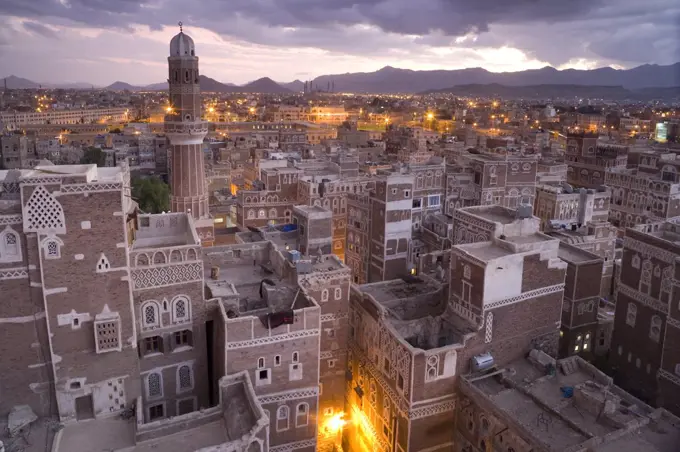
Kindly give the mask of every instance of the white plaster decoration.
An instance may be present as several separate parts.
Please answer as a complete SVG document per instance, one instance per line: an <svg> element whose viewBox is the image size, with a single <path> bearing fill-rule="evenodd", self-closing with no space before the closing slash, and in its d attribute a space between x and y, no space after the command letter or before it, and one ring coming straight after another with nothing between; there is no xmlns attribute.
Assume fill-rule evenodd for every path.
<svg viewBox="0 0 680 452"><path fill-rule="evenodd" d="M78 184L62 185L60 191L63 193L82 193L105 192L114 192L122 190L123 186L122 183L85 183L83 184Z"/></svg>
<svg viewBox="0 0 680 452"><path fill-rule="evenodd" d="M59 238L55 236L48 236L42 241L41 246L44 254L44 258L49 260L61 258L61 248L63 245L63 241Z"/></svg>
<svg viewBox="0 0 680 452"><path fill-rule="evenodd" d="M30 283L30 287L41 288L43 287L42 283L31 281Z"/></svg>
<svg viewBox="0 0 680 452"><path fill-rule="evenodd" d="M320 316L320 321L323 322L338 320L348 318L348 314L349 313L345 312L344 313L340 313L336 314L335 313L329 314L324 314Z"/></svg>
<svg viewBox="0 0 680 452"><path fill-rule="evenodd" d="M425 382L434 381L438 378L439 374L439 355L432 355L427 357L426 362L426 367Z"/></svg>
<svg viewBox="0 0 680 452"><path fill-rule="evenodd" d="M96 270L97 273L103 273L107 272L112 269L111 268L110 264L106 256L102 253L101 253L99 259L97 263Z"/></svg>
<svg viewBox="0 0 680 452"><path fill-rule="evenodd" d="M303 427L307 426L309 422L309 404L304 402L297 404L295 412L296 428Z"/></svg>
<svg viewBox="0 0 680 452"><path fill-rule="evenodd" d="M629 237L625 237L623 243L623 247L637 252L648 258L652 256L666 263L671 264L675 262L675 254L667 250L638 241Z"/></svg>
<svg viewBox="0 0 680 452"><path fill-rule="evenodd" d="M290 410L288 406L284 405L277 408L276 417L276 431L278 432L285 431L289 429L290 417Z"/></svg>
<svg viewBox="0 0 680 452"><path fill-rule="evenodd" d="M634 300L662 313L667 314L669 308L667 304L660 303L659 301L649 296L650 295L643 294L636 290L627 286L619 280L617 286L617 291Z"/></svg>
<svg viewBox="0 0 680 452"><path fill-rule="evenodd" d="M488 343L492 342L493 332L493 312L489 312L486 317L485 334L485 343Z"/></svg>
<svg viewBox="0 0 680 452"><path fill-rule="evenodd" d="M227 347L229 349L235 349L252 347L266 344L270 344L307 337L316 336L320 334L319 329L310 329L306 330L302 330L273 336L269 336L242 341L228 342Z"/></svg>
<svg viewBox="0 0 680 452"><path fill-rule="evenodd" d="M666 379L669 380L675 384L679 386L680 386L680 376L673 375L673 374L665 370L659 368L658 372L658 376Z"/></svg>
<svg viewBox="0 0 680 452"><path fill-rule="evenodd" d="M143 289L181 284L189 282L203 281L203 267L201 263L195 262L192 263L164 265L147 268L136 268L131 272L134 289Z"/></svg>
<svg viewBox="0 0 680 452"><path fill-rule="evenodd" d="M488 303L485 303L484 308L488 310L512 304L530 299L539 297L559 292L564 291L564 284L557 284L557 285L545 287L525 292L517 296L506 299Z"/></svg>
<svg viewBox="0 0 680 452"><path fill-rule="evenodd" d="M310 439L294 442L284 444L275 446L270 446L269 449L270 452L289 452L295 450L316 447L317 443L316 437L315 439Z"/></svg>
<svg viewBox="0 0 680 452"><path fill-rule="evenodd" d="M140 310L140 317L142 321L142 332L151 331L160 328L162 325L162 320L160 314L160 307L158 303L154 300L149 300L142 303Z"/></svg>
<svg viewBox="0 0 680 452"><path fill-rule="evenodd" d="M95 316L94 328L95 344L97 353L103 353L123 350L122 349L121 330L121 323L119 315L116 313L108 313L104 314L99 314Z"/></svg>
<svg viewBox="0 0 680 452"><path fill-rule="evenodd" d="M423 407L420 407L416 409L412 409L409 413L409 420L419 419L444 413L455 409L456 404L455 400L450 400L442 402Z"/></svg>
<svg viewBox="0 0 680 452"><path fill-rule="evenodd" d="M0 215L0 226L19 224L23 224L23 220L21 215L15 214L17 215Z"/></svg>
<svg viewBox="0 0 680 452"><path fill-rule="evenodd" d="M89 221L81 221L81 229L86 230L92 229L91 228L91 222Z"/></svg>
<svg viewBox="0 0 680 452"><path fill-rule="evenodd" d="M680 321L675 319L671 317L667 317L666 320L667 325L673 326L674 327L680 329Z"/></svg>
<svg viewBox="0 0 680 452"><path fill-rule="evenodd" d="M66 314L57 314L57 322L58 326L70 326L72 330L76 330L81 328L83 322L87 322L92 321L92 316L88 313L77 313L73 308L70 313Z"/></svg>
<svg viewBox="0 0 680 452"><path fill-rule="evenodd" d="M302 379L303 377L303 368L301 363L291 363L293 364L289 364L289 381L297 381Z"/></svg>
<svg viewBox="0 0 680 452"><path fill-rule="evenodd" d="M44 288L43 293L45 296L62 293L65 293L69 290L65 287L60 287L58 288L45 289Z"/></svg>
<svg viewBox="0 0 680 452"><path fill-rule="evenodd" d="M35 188L24 208L24 215L23 220L24 228L24 232L35 232L65 234L66 230L64 212L60 203L41 185Z"/></svg>
<svg viewBox="0 0 680 452"><path fill-rule="evenodd" d="M8 318L0 318L0 324L14 324L29 323L46 317L45 311L37 314L29 316L18 317Z"/></svg>
<svg viewBox="0 0 680 452"><path fill-rule="evenodd" d="M173 324L182 324L191 322L191 303L188 297L184 295L180 295L175 297L174 297L171 303L172 311L172 320Z"/></svg>
<svg viewBox="0 0 680 452"><path fill-rule="evenodd" d="M25 178L21 179L21 185L54 185L61 184L62 180L61 176L37 176L39 177Z"/></svg>
<svg viewBox="0 0 680 452"><path fill-rule="evenodd" d="M28 278L29 276L27 267L17 267L19 268L0 269L0 280L21 279Z"/></svg>
<svg viewBox="0 0 680 452"><path fill-rule="evenodd" d="M259 402L262 404L276 403L283 402L290 400L295 400L315 397L319 394L318 387L310 387L308 388L298 389L260 396L258 398Z"/></svg>
<svg viewBox="0 0 680 452"><path fill-rule="evenodd" d="M0 234L0 263L5 263L20 262L23 260L22 249L20 234L8 225L4 229Z"/></svg>
<svg viewBox="0 0 680 452"><path fill-rule="evenodd" d="M74 254L74 259L77 260L83 260L84 258L84 254L76 254L75 256Z"/></svg>

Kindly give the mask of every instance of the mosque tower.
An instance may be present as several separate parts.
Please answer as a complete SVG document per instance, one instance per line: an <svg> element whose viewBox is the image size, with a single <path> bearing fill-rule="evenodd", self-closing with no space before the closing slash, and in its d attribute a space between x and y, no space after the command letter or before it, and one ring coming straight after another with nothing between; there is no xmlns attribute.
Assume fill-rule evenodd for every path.
<svg viewBox="0 0 680 452"><path fill-rule="evenodd" d="M198 60L192 38L184 33L180 22L180 32L170 41L170 54L168 58L169 74L169 105L166 110L165 123L165 132L170 144L170 181L171 190L170 203L172 212L189 212L193 218L199 236L204 245L211 245L214 240L213 222L209 215L207 183L205 178L204 159L202 148L204 139L208 131L208 123L202 119L202 102L199 81Z"/></svg>

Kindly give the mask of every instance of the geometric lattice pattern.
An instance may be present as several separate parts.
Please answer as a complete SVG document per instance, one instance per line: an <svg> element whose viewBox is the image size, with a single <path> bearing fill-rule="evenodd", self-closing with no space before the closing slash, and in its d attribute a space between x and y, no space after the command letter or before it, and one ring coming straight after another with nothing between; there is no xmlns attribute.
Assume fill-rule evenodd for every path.
<svg viewBox="0 0 680 452"><path fill-rule="evenodd" d="M28 278L28 267L23 267L21 268L16 268L4 269L0 270L0 280L15 279L19 279Z"/></svg>
<svg viewBox="0 0 680 452"><path fill-rule="evenodd" d="M132 279L135 289L141 289L153 287L160 287L180 283L198 281L203 281L203 269L201 263L191 263L189 264L174 265L165 267L157 267L138 269L133 270L132 275Z"/></svg>
<svg viewBox="0 0 680 452"><path fill-rule="evenodd" d="M485 329L485 343L490 343L492 340L493 315L491 312L487 314Z"/></svg>
<svg viewBox="0 0 680 452"><path fill-rule="evenodd" d="M192 387L191 368L185 365L180 367L178 372L179 376L179 389L188 389Z"/></svg>
<svg viewBox="0 0 680 452"><path fill-rule="evenodd" d="M97 353L120 350L120 319L110 319L102 321L95 321L95 340Z"/></svg>
<svg viewBox="0 0 680 452"><path fill-rule="evenodd" d="M35 188L25 207L24 224L24 232L44 232L65 233L65 221L63 209L59 202L41 185Z"/></svg>

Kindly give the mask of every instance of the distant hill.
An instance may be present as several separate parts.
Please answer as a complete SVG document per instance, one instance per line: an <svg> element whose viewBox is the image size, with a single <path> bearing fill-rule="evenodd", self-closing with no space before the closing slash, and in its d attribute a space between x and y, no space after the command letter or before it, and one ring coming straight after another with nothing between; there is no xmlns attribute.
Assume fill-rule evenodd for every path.
<svg viewBox="0 0 680 452"><path fill-rule="evenodd" d="M262 93L281 94L292 93L291 90L280 85L275 82L270 78L266 77L254 81L247 84L242 87L243 92L256 93Z"/></svg>
<svg viewBox="0 0 680 452"><path fill-rule="evenodd" d="M167 91L169 87L167 81L165 82L156 83L144 86L143 89L147 91Z"/></svg>
<svg viewBox="0 0 680 452"><path fill-rule="evenodd" d="M291 91L296 92L300 92L304 91L304 82L303 82L299 80L295 80L295 81L287 83L277 83L281 86L290 90Z"/></svg>
<svg viewBox="0 0 680 452"><path fill-rule="evenodd" d="M633 90L627 89L621 86L600 86L566 85L559 84L549 85L510 86L493 83L495 84L473 84L461 85L439 90L430 90L420 94L443 93L448 93L461 96L482 97L497 97L505 99L521 99L580 98L600 98L614 100L639 100L670 99L680 97L680 91L679 87L661 88L648 88Z"/></svg>
<svg viewBox="0 0 680 452"><path fill-rule="evenodd" d="M667 88L680 86L680 62L669 66L645 65L626 70L619 70L607 67L591 70L577 70L573 69L559 70L552 67L545 67L540 69L514 72L494 73L481 68L472 68L457 70L440 70L418 71L387 66L375 72L326 75L317 78L313 81L316 86L326 86L330 82L334 83L335 91L382 93L412 93L449 88L453 86L479 84L483 85L496 84L507 86L558 85L620 86L628 89L636 89L648 87L660 87Z"/></svg>
<svg viewBox="0 0 680 452"><path fill-rule="evenodd" d="M210 92L229 93L240 92L235 86L225 84L217 81L204 75L199 75L199 81L200 87L202 92Z"/></svg>
<svg viewBox="0 0 680 452"><path fill-rule="evenodd" d="M0 79L0 89L4 88L6 82L7 89L38 89L40 86L40 84L27 79L14 76L15 75L11 75L3 79Z"/></svg>
<svg viewBox="0 0 680 452"><path fill-rule="evenodd" d="M117 81L112 84L102 89L112 91L138 91L142 88L138 86L134 86L128 83L119 81Z"/></svg>

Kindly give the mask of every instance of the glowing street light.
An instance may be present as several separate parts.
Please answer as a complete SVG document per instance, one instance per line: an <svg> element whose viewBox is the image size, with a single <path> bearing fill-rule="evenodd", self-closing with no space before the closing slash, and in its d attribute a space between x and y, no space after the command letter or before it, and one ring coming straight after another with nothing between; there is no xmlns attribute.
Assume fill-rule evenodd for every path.
<svg viewBox="0 0 680 452"><path fill-rule="evenodd" d="M173 110L172 106L168 106L167 108L166 106L166 113L170 114L174 111Z"/></svg>
<svg viewBox="0 0 680 452"><path fill-rule="evenodd" d="M427 114L427 119L431 121L432 120L434 119L434 114L430 112L430 113Z"/></svg>

